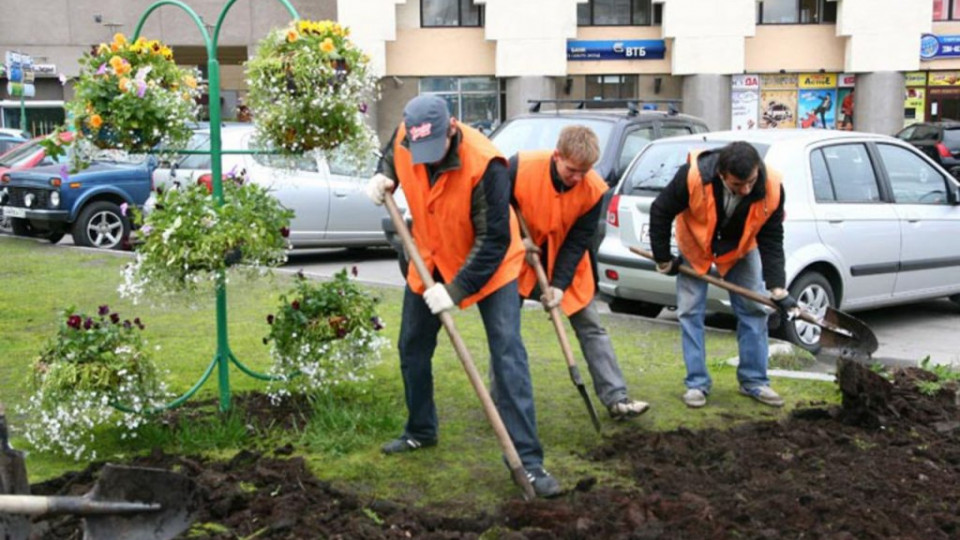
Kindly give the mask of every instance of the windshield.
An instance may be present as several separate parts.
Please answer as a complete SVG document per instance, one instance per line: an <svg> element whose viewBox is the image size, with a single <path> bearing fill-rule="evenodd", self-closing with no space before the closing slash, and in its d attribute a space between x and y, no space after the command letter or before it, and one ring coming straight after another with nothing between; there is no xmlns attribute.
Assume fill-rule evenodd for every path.
<svg viewBox="0 0 960 540"><path fill-rule="evenodd" d="M31 141L20 145L1 155L0 156L0 166L7 167L17 167L34 155L40 147L37 141Z"/></svg>
<svg viewBox="0 0 960 540"><path fill-rule="evenodd" d="M672 180L681 166L686 163L687 157L690 152L696 150L707 150L719 148L725 145L730 141L717 141L687 140L689 141L669 142L648 145L634 163L627 173L620 190L619 194L630 195L642 191L660 191ZM765 145L754 144L761 156L765 155L767 149Z"/></svg>
<svg viewBox="0 0 960 540"><path fill-rule="evenodd" d="M602 152L606 148L614 123L590 119L582 119L546 116L532 118L521 118L512 120L503 125L492 137L492 141L504 155L509 158L520 151L531 150L551 150L555 148L561 130L568 125L584 125L592 129L598 137L602 161Z"/></svg>

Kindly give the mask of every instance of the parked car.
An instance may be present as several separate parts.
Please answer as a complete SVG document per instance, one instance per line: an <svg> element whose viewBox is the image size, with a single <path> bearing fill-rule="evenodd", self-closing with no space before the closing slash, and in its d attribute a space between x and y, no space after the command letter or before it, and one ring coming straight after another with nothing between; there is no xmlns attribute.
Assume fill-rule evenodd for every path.
<svg viewBox="0 0 960 540"><path fill-rule="evenodd" d="M43 166L63 163L67 161L67 155L60 156L56 159L48 158L44 149L39 143L45 137L38 137L19 145L0 155L0 176L9 171L14 170L23 170L39 166ZM64 143L72 142L73 134L69 132L61 133Z"/></svg>
<svg viewBox="0 0 960 540"><path fill-rule="evenodd" d="M50 165L27 170L6 172L0 179L0 208L4 217L9 218L15 235L42 237L56 244L66 233L71 232L75 245L111 249L119 249L125 246L131 229L131 224L123 206L144 206L151 194L151 172L157 160L140 155L127 162L100 160L95 161L85 170L66 176L62 165Z"/></svg>
<svg viewBox="0 0 960 540"><path fill-rule="evenodd" d="M554 149L561 130L566 126L576 124L588 126L597 134L601 151L600 157L593 169L612 187L637 153L650 141L666 137L703 133L709 130L705 122L697 117L681 114L675 111L641 110L634 103L615 99L616 105L629 108L567 109L539 112L542 104L552 103L547 100L533 104L536 111L514 117L499 126L490 138L507 158L520 151ZM405 273L407 267L401 243L392 223L388 218L383 223L384 233L401 256L400 266ZM561 100L557 105L573 102L586 107L595 106L610 107L610 100L579 101L573 100ZM603 222L591 249L595 250L603 236ZM610 200L608 194L603 204Z"/></svg>
<svg viewBox="0 0 960 540"><path fill-rule="evenodd" d="M913 145L943 167L955 177L960 177L960 122L954 121L942 121L940 122L918 123L910 125L897 133L896 137Z"/></svg>
<svg viewBox="0 0 960 540"><path fill-rule="evenodd" d="M0 135L10 136L20 138L26 140L30 139L32 137L30 133L26 131L20 129L12 128L0 128Z"/></svg>
<svg viewBox="0 0 960 540"><path fill-rule="evenodd" d="M649 249L649 209L653 199L672 178L692 150L718 148L738 139L755 145L768 165L783 174L786 197L785 244L787 284L792 295L813 314L822 314L828 306L853 311L948 296L960 305L960 215L960 185L946 171L914 147L892 137L862 133L818 130L762 130L712 133L653 142L639 154L617 186L607 211L607 232L598 252L599 288L613 310L654 316L665 306L676 306L675 279L656 273L653 263L630 252L629 245ZM820 328L801 322L785 325L782 336L809 350L818 351ZM711 286L708 295L708 311L732 313L727 293Z"/></svg>
<svg viewBox="0 0 960 540"><path fill-rule="evenodd" d="M365 182L373 174L374 156L362 167L356 166L336 152L331 152L317 159L312 153L296 158L266 154L226 154L222 156L222 173L245 170L252 182L268 187L282 205L294 211L295 215L291 223L289 239L294 248L331 247L357 248L388 245L379 224L386 213L384 208L375 206L364 193ZM172 163L161 164L153 174L155 186L164 189L180 185L210 182L211 155L196 154L183 156ZM222 146L223 150L243 150L256 149L253 126L246 124L228 124L221 129ZM201 129L196 131L188 145L189 150L210 150L210 129ZM397 204L405 203L401 197Z"/></svg>
<svg viewBox="0 0 960 540"><path fill-rule="evenodd" d="M2 134L0 134L0 154L4 154L9 151L16 147L21 145L27 141L27 139L19 136L13 136Z"/></svg>

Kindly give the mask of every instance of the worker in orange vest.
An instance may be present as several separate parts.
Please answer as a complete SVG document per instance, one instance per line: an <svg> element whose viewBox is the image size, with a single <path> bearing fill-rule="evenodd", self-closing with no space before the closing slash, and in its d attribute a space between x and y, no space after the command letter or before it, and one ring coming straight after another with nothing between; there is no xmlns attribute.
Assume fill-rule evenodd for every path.
<svg viewBox="0 0 960 540"><path fill-rule="evenodd" d="M394 189L397 180L402 188L413 220L413 235L418 251L436 284L427 289L412 264L407 274L398 347L409 419L401 436L381 447L385 454L407 453L438 444L438 422L435 404L431 363L441 323L436 314L477 304L486 330L497 408L537 496L552 497L562 493L558 481L543 468L543 451L538 437L532 386L526 349L521 339L517 281L524 255L517 220L510 206L510 185L505 158L483 134L451 117L444 99L426 94L412 99L404 108L404 118L383 151L377 173L367 184L367 195L377 204L383 204L385 193Z"/></svg>
<svg viewBox="0 0 960 540"><path fill-rule="evenodd" d="M677 309L682 332L682 344L686 370L684 402L690 408L704 407L712 383L706 364L704 340L704 319L708 286L705 281L678 273L680 263L686 263L700 274L706 274L713 265L725 280L760 293L768 288L784 319L794 319L799 313L798 304L785 287L785 260L783 246L784 192L779 174L765 167L757 150L747 142L734 142L715 151L693 152L652 204L650 212L650 233L651 245L658 272L677 277ZM762 305L731 292L730 299L736 317L739 358L737 373L741 393L767 405L781 407L784 401L770 386L768 375L768 314ZM676 235L680 258L670 252L671 225L676 217Z"/></svg>
<svg viewBox="0 0 960 540"><path fill-rule="evenodd" d="M608 334L602 325L594 300L596 290L588 247L596 232L601 212L602 200L608 186L593 168L600 155L598 138L590 128L582 125L570 125L561 130L555 150L521 152L511 158L509 164L514 203L530 229L530 248L540 253L550 285L550 291L541 291L539 296L547 310L559 306L568 318L576 334L593 380L595 392L613 418L622 419L642 414L648 410L649 403L628 398L625 382ZM524 297L538 296L539 288L532 261L519 273L519 292Z"/></svg>

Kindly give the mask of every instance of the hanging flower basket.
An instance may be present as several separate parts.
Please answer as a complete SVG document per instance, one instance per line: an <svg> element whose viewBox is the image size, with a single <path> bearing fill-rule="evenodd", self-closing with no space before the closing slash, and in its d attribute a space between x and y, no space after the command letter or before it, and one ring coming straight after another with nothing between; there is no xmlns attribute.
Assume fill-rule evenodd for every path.
<svg viewBox="0 0 960 540"><path fill-rule="evenodd" d="M346 155L357 156L359 160L368 159L377 146L375 135L365 122L366 101L374 98L375 78L369 69L369 58L349 40L349 30L332 21L305 21L301 20L271 32L258 44L257 55L246 63L249 91L248 100L261 144L290 153L300 153L312 150L330 150L341 146Z"/></svg>
<svg viewBox="0 0 960 540"><path fill-rule="evenodd" d="M80 74L75 85L75 97L65 106L73 117L76 129L81 139L101 149L114 149L141 154L153 149L160 143L167 147L178 148L185 145L192 133L189 126L197 117L196 98L199 94L197 87L197 72L180 68L174 63L172 50L158 41L141 38L130 44L122 34L116 34L112 43L100 45L93 51L80 59Z"/></svg>
<svg viewBox="0 0 960 540"><path fill-rule="evenodd" d="M136 259L125 268L120 292L123 296L138 298L146 293L171 294L195 291L204 284L214 284L221 272L233 266L256 273L266 268L278 266L286 261L287 237L293 212L285 208L263 187L249 181L244 172L230 171L223 180L224 205L219 205L206 184L196 184L159 193L155 209L144 217L136 216L134 221L143 224L135 233Z"/></svg>

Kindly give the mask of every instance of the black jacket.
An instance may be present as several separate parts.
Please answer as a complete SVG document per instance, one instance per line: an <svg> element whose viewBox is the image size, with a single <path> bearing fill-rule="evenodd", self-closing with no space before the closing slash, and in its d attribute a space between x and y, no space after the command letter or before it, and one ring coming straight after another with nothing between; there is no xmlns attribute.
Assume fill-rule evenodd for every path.
<svg viewBox="0 0 960 540"><path fill-rule="evenodd" d="M712 244L715 255L719 256L736 249L742 236L750 205L766 196L767 178L765 166L761 166L759 178L753 189L738 205L729 221L722 228L718 225L724 222L723 209L723 184L716 171L717 154L712 150L699 155L697 163L704 182L712 186L717 212L717 227ZM650 229L651 247L656 261L665 262L671 259L670 246L671 226L676 216L689 207L689 194L687 181L689 164L680 167L672 181L664 188L652 204L650 212ZM760 230L756 237L763 270L763 278L768 289L785 287L785 260L783 248L783 228L785 193L781 184L780 204Z"/></svg>

